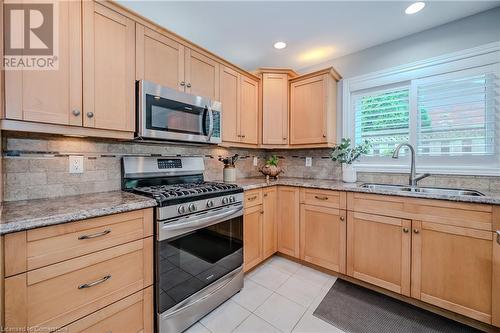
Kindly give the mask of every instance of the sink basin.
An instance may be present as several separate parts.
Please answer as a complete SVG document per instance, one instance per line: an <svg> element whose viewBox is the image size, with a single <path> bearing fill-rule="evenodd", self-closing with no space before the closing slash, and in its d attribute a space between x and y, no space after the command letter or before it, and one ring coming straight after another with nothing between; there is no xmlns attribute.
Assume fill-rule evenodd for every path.
<svg viewBox="0 0 500 333"><path fill-rule="evenodd" d="M458 196L484 196L484 194L478 191L465 189L440 188L428 187L419 187L413 188L409 186L403 185L377 184L371 183L366 183L361 185L362 188L366 188L376 190L388 191L401 192L406 192L425 193L441 195Z"/></svg>

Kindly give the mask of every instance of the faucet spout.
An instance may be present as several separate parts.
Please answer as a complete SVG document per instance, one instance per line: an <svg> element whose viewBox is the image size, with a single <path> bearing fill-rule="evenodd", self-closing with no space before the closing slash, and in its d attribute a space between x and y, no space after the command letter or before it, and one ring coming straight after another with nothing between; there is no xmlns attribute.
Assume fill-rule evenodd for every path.
<svg viewBox="0 0 500 333"><path fill-rule="evenodd" d="M417 182L422 179L431 175L429 174L416 175L415 158L415 151L412 145L408 143L400 143L395 149L393 153L392 158L397 159L399 156L400 149L403 147L408 147L411 153L411 161L409 179L409 185L412 187L417 187Z"/></svg>

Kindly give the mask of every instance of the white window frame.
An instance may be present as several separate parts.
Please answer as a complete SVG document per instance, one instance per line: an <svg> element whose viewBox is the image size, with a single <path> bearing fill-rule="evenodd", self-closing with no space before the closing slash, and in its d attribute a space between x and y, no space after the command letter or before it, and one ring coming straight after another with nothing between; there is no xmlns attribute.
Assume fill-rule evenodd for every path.
<svg viewBox="0 0 500 333"><path fill-rule="evenodd" d="M349 137L354 141L355 117L351 100L352 96L357 93L370 90L384 90L385 88L410 86L410 126L417 126L417 112L411 112L416 109L416 82L423 82L427 78L458 71L480 69L485 66L495 66L500 72L500 41L473 48L377 72L342 80L342 127L343 137ZM484 175L500 176L500 143L497 139L494 158L488 156L470 159L464 157L457 159L457 165L449 166L450 158L446 157L429 159L417 157L417 171L439 174ZM359 161L354 164L357 171L374 172L408 172L409 166L409 156L395 160L388 158L373 158ZM416 143L416 128L410 128L410 142ZM496 136L499 140L500 132L496 132Z"/></svg>

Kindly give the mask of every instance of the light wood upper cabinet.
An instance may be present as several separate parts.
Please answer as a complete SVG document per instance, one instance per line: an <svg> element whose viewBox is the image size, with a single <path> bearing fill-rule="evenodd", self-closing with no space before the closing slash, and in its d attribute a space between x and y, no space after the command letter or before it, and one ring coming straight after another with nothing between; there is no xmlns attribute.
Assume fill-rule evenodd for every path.
<svg viewBox="0 0 500 333"><path fill-rule="evenodd" d="M276 221L277 217L277 191L276 187L272 187L263 189L263 233L262 244L263 260L273 255L277 250L277 225Z"/></svg>
<svg viewBox="0 0 500 333"><path fill-rule="evenodd" d="M241 97L240 101L241 105L240 110L240 128L241 142L248 144L258 144L258 128L259 124L258 119L258 114L259 110L258 105L259 82L243 75L241 77L241 91L240 95Z"/></svg>
<svg viewBox="0 0 500 333"><path fill-rule="evenodd" d="M411 221L397 218L354 212L348 212L347 227L347 274L355 278L410 297L410 272L411 250Z"/></svg>
<svg viewBox="0 0 500 333"><path fill-rule="evenodd" d="M411 296L423 301L487 323L492 323L492 298L493 232L439 224L423 221L413 221L412 229L412 253Z"/></svg>
<svg viewBox="0 0 500 333"><path fill-rule="evenodd" d="M277 221L278 225L278 251L285 254L298 258L300 254L299 250L300 240L299 236L300 228L300 195L299 188L282 186L278 186L278 210L279 212Z"/></svg>
<svg viewBox="0 0 500 333"><path fill-rule="evenodd" d="M340 77L332 68L298 77L290 81L290 145L305 145L328 146L334 144L336 140L336 82Z"/></svg>
<svg viewBox="0 0 500 333"><path fill-rule="evenodd" d="M284 145L288 144L288 82L289 75L280 73L263 73L262 78L262 104L262 144L267 145Z"/></svg>
<svg viewBox="0 0 500 333"><path fill-rule="evenodd" d="M83 83L84 115L83 120L84 126L98 128L133 132L135 127L135 24L133 20L113 10L93 1L83 1Z"/></svg>
<svg viewBox="0 0 500 333"><path fill-rule="evenodd" d="M220 94L222 106L222 138L223 142L239 142L240 140L239 134L240 130L239 126L240 94L240 74L234 70L224 66L221 66L220 83L221 86L220 90Z"/></svg>
<svg viewBox="0 0 500 333"><path fill-rule="evenodd" d="M325 268L341 273L345 273L346 269L346 212L343 210L303 204L300 207L300 259Z"/></svg>
<svg viewBox="0 0 500 333"><path fill-rule="evenodd" d="M184 75L185 47L181 44L149 28L136 23L136 80L147 80L163 86L184 91L185 84L181 85L185 80Z"/></svg>
<svg viewBox="0 0 500 333"><path fill-rule="evenodd" d="M222 141L231 144L237 143L257 145L258 141L258 128L259 124L258 111L258 96L259 82L241 74L234 70L225 66L221 66L220 71L220 94L222 106Z"/></svg>
<svg viewBox="0 0 500 333"><path fill-rule="evenodd" d="M218 62L193 50L186 48L185 59L186 92L192 94L211 98L212 100L219 101L220 99L219 91L220 87L219 78L220 73Z"/></svg>
<svg viewBox="0 0 500 333"><path fill-rule="evenodd" d="M5 71L5 115L7 119L12 119L55 124L82 126L82 57L81 20L81 3L77 1L58 2L59 10L58 49L59 49L57 70L39 70Z"/></svg>
<svg viewBox="0 0 500 333"><path fill-rule="evenodd" d="M262 261L262 228L263 216L262 205L258 205L245 209L243 220L244 227L243 231L244 239L244 270L247 271L251 269Z"/></svg>

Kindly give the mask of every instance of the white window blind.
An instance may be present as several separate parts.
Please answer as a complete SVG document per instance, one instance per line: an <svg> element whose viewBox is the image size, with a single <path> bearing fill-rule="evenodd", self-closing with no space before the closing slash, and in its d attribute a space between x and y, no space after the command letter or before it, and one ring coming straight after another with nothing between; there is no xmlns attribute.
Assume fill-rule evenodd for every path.
<svg viewBox="0 0 500 333"><path fill-rule="evenodd" d="M415 82L417 95L417 131L416 135L417 145L417 154L424 156L483 156L495 154L495 134L498 129L498 93L499 81L498 74L494 72L472 73L468 70L461 73L455 73Z"/></svg>
<svg viewBox="0 0 500 333"><path fill-rule="evenodd" d="M370 142L372 147L368 156L385 156L390 155L398 143L409 141L409 86L404 86L388 89L372 91L368 93L353 95L353 104L355 116L355 143L360 144L366 140Z"/></svg>

